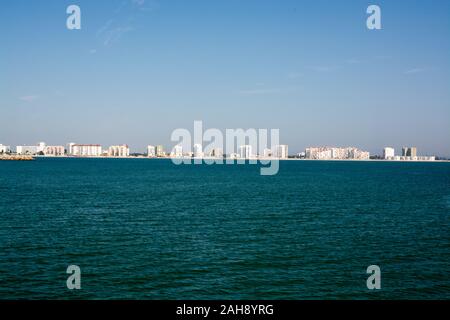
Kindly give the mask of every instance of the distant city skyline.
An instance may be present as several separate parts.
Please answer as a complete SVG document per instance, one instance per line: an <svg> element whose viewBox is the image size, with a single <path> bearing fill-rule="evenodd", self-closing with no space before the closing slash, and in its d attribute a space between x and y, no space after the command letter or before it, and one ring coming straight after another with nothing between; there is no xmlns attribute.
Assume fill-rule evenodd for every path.
<svg viewBox="0 0 450 320"><path fill-rule="evenodd" d="M342 147L342 146L313 146L308 147L303 151L298 151L290 153L288 145L280 144L276 144L269 147L262 147L257 144L235 144L225 146L233 149L224 151L224 145L216 144L212 145L208 142L204 143L197 143L191 146L189 144L179 143L169 146L167 151L163 145L147 145L144 151L130 151L128 144L104 146L100 144L81 144L73 142L62 145L49 145L42 141L33 145L25 145L11 146L0 144L0 154L6 154L37 155L41 154L47 156L63 156L67 155L78 156L91 156L100 157L104 156L121 157L129 157L132 155L145 155L151 157L173 157L178 158L187 156L197 158L211 157L220 158L223 156L234 158L249 159L253 157L286 159L290 157L304 158L314 160L362 160L379 159L401 161L434 161L437 156L426 154L419 154L416 147L402 147L400 153L393 147L384 147L381 154L379 153L372 154L368 151L365 151L353 146ZM242 137L241 141L245 141L246 137ZM206 144L207 149L203 149Z"/></svg>
<svg viewBox="0 0 450 320"><path fill-rule="evenodd" d="M152 1L148 0L72 1L51 1L45 2L18 0L4 3L0 12L2 74L0 78L0 144L11 146L36 144L41 141L57 146L71 142L117 146L128 143L131 152L145 153L147 145L174 147L169 135L177 128L191 128L194 120L202 120L208 128L253 128L280 129L280 141L289 146L289 154L295 154L313 146L354 146L382 156L385 147L393 147L398 154L404 146L415 146L422 155L450 156L450 2L446 1L374 1L382 10L382 30L367 30L366 22L368 1L255 1ZM82 30L66 30L66 6L78 4L82 12Z"/></svg>
<svg viewBox="0 0 450 320"><path fill-rule="evenodd" d="M403 146L399 147L389 145L378 149L376 152L370 152L372 155L385 156L388 149L392 154L405 156L415 156L417 152L417 147L407 147ZM307 145L308 146L301 150L295 150L290 154L285 150L281 151L271 150L277 153L281 153L285 154L294 155L302 152L309 148L351 148L351 145L315 145L317 146ZM68 143L54 144L49 144L52 145L64 146L69 151L72 145L76 145L97 146L102 147L109 146L116 147L121 145L94 143L78 143L72 142ZM13 145L5 143L0 143L0 146L5 147L9 147L14 152L18 147L29 146L38 146L43 144L46 145L46 142L41 141L34 143L28 143L17 145ZM135 150L131 149L127 143L120 144L129 148L131 153L144 153L148 152L148 147L150 146L154 147L158 144L153 141L154 145L148 144L144 146L140 146ZM169 145L158 145L171 150L178 147L179 143L169 142ZM200 151L203 146L202 144L194 144L191 149L195 153L197 146L200 146ZM236 152L238 152L240 147L244 146L246 145L236 146ZM288 146L286 145L273 145L274 148L281 146ZM258 151L262 154L264 153L265 149ZM254 146L250 145L250 150ZM427 155L436 155L432 153ZM95 139L93 140L97 141L100 139ZM442 157L442 155L437 155L438 156ZM208 143L204 144L208 146Z"/></svg>

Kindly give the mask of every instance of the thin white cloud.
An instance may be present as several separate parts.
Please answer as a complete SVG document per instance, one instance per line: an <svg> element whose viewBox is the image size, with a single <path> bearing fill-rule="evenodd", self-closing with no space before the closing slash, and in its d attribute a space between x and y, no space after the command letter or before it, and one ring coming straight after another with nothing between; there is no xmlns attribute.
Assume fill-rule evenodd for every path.
<svg viewBox="0 0 450 320"><path fill-rule="evenodd" d="M27 96L23 96L19 97L20 100L25 102L29 102L30 103L35 101L39 99L39 96L37 95L25 95Z"/></svg>
<svg viewBox="0 0 450 320"><path fill-rule="evenodd" d="M103 45L104 46L109 46L118 41L126 34L134 30L134 21L140 16L139 11L151 11L159 6L155 1L149 0L128 0L126 1L122 1L118 7L115 10L112 17L103 24L96 32L96 36Z"/></svg>
<svg viewBox="0 0 450 320"><path fill-rule="evenodd" d="M404 74L409 75L425 72L426 71L430 69L426 68L411 68L413 69L409 69L404 72Z"/></svg>
<svg viewBox="0 0 450 320"><path fill-rule="evenodd" d="M106 22L102 27L101 27L97 30L96 35L98 37L99 37L106 31L110 28L113 22L113 20L111 19L107 21Z"/></svg>
<svg viewBox="0 0 450 320"><path fill-rule="evenodd" d="M117 27L107 31L104 38L103 43L106 46L108 46L115 42L119 41L121 39L123 35L133 30L134 29L130 26L127 26L123 27Z"/></svg>
<svg viewBox="0 0 450 320"><path fill-rule="evenodd" d="M153 0L131 0L134 7L138 8L140 12L141 11L152 11L158 8L159 8L159 3Z"/></svg>

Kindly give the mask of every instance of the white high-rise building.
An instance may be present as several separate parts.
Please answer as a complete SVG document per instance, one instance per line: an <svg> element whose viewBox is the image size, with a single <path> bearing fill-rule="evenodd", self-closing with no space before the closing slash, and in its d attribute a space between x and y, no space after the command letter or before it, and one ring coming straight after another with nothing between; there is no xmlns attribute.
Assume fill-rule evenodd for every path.
<svg viewBox="0 0 450 320"><path fill-rule="evenodd" d="M44 150L46 147L47 146L45 142L39 142L37 148L37 152L40 153L40 152L44 152Z"/></svg>
<svg viewBox="0 0 450 320"><path fill-rule="evenodd" d="M183 156L183 149L181 145L176 145L173 149L171 156L178 158L184 157Z"/></svg>
<svg viewBox="0 0 450 320"><path fill-rule="evenodd" d="M0 154L3 154L10 153L10 146L5 146L1 144L0 145Z"/></svg>
<svg viewBox="0 0 450 320"><path fill-rule="evenodd" d="M288 146L286 145L278 145L275 147L275 151L274 153L275 157L282 159L287 159L288 157Z"/></svg>
<svg viewBox="0 0 450 320"><path fill-rule="evenodd" d="M62 156L65 154L65 150L64 146L45 146L42 152L46 156Z"/></svg>
<svg viewBox="0 0 450 320"><path fill-rule="evenodd" d="M197 158L202 158L203 156L202 145L200 144L195 144L193 148L194 157Z"/></svg>
<svg viewBox="0 0 450 320"><path fill-rule="evenodd" d="M17 146L16 148L16 152L17 154L26 155L34 155L44 151L44 150L46 146L45 142L41 142L36 146Z"/></svg>
<svg viewBox="0 0 450 320"><path fill-rule="evenodd" d="M38 153L38 147L36 146L16 146L16 153L20 155L34 155Z"/></svg>
<svg viewBox="0 0 450 320"><path fill-rule="evenodd" d="M250 145L244 145L239 147L239 157L242 159L248 159L252 157L252 146Z"/></svg>
<svg viewBox="0 0 450 320"><path fill-rule="evenodd" d="M112 157L128 157L130 153L130 151L128 145L120 145L116 146L113 146L109 147L108 151L108 155Z"/></svg>
<svg viewBox="0 0 450 320"><path fill-rule="evenodd" d="M385 147L383 151L383 158L387 160L393 160L395 156L395 149L391 147Z"/></svg>
<svg viewBox="0 0 450 320"><path fill-rule="evenodd" d="M92 157L97 156L97 157L102 155L102 149L101 145L95 144L73 144L71 149L72 149L71 155L75 156L79 156L84 157L82 156Z"/></svg>
<svg viewBox="0 0 450 320"><path fill-rule="evenodd" d="M73 154L73 146L77 144L75 143L71 142L73 143L69 143L68 146L68 154L71 155Z"/></svg>
<svg viewBox="0 0 450 320"><path fill-rule="evenodd" d="M165 157L166 155L166 154L162 145L157 145L155 149L156 155L158 157Z"/></svg>
<svg viewBox="0 0 450 320"><path fill-rule="evenodd" d="M150 157L156 157L156 150L155 146L150 145L148 146L147 147L147 156Z"/></svg>

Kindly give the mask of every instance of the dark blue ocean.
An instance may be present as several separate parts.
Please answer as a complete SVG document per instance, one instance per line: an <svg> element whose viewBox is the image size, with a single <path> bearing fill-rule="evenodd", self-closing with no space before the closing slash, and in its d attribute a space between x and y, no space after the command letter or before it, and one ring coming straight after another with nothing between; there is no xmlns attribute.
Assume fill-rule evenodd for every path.
<svg viewBox="0 0 450 320"><path fill-rule="evenodd" d="M175 165L169 160L127 159L38 159L32 162L16 162L0 161L0 299L299 299L450 299L450 163L346 162L283 161L277 176L260 176L258 165ZM366 269L370 264L381 267L381 290L368 291ZM81 290L68 290L66 268L73 263L81 268Z"/></svg>

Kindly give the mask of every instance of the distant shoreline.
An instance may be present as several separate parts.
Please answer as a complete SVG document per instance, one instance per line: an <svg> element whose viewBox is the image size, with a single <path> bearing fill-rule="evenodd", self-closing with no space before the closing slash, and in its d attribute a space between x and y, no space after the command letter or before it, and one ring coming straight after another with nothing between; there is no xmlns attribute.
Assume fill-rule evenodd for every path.
<svg viewBox="0 0 450 320"><path fill-rule="evenodd" d="M373 159L312 159L290 158L253 158L247 159L225 158L208 158L210 157L199 158L183 157L185 158L162 157L131 156L126 157L110 156L71 156L67 155L61 156L46 156L38 155L36 156L14 155L8 156L0 156L0 160L6 160L15 161L33 160L37 158L52 159L136 159L159 160L208 160L221 160L225 161L229 160L238 161L302 161L339 162L362 162L407 163L435 163L450 162L450 160L435 160L431 161L423 160L395 160Z"/></svg>

